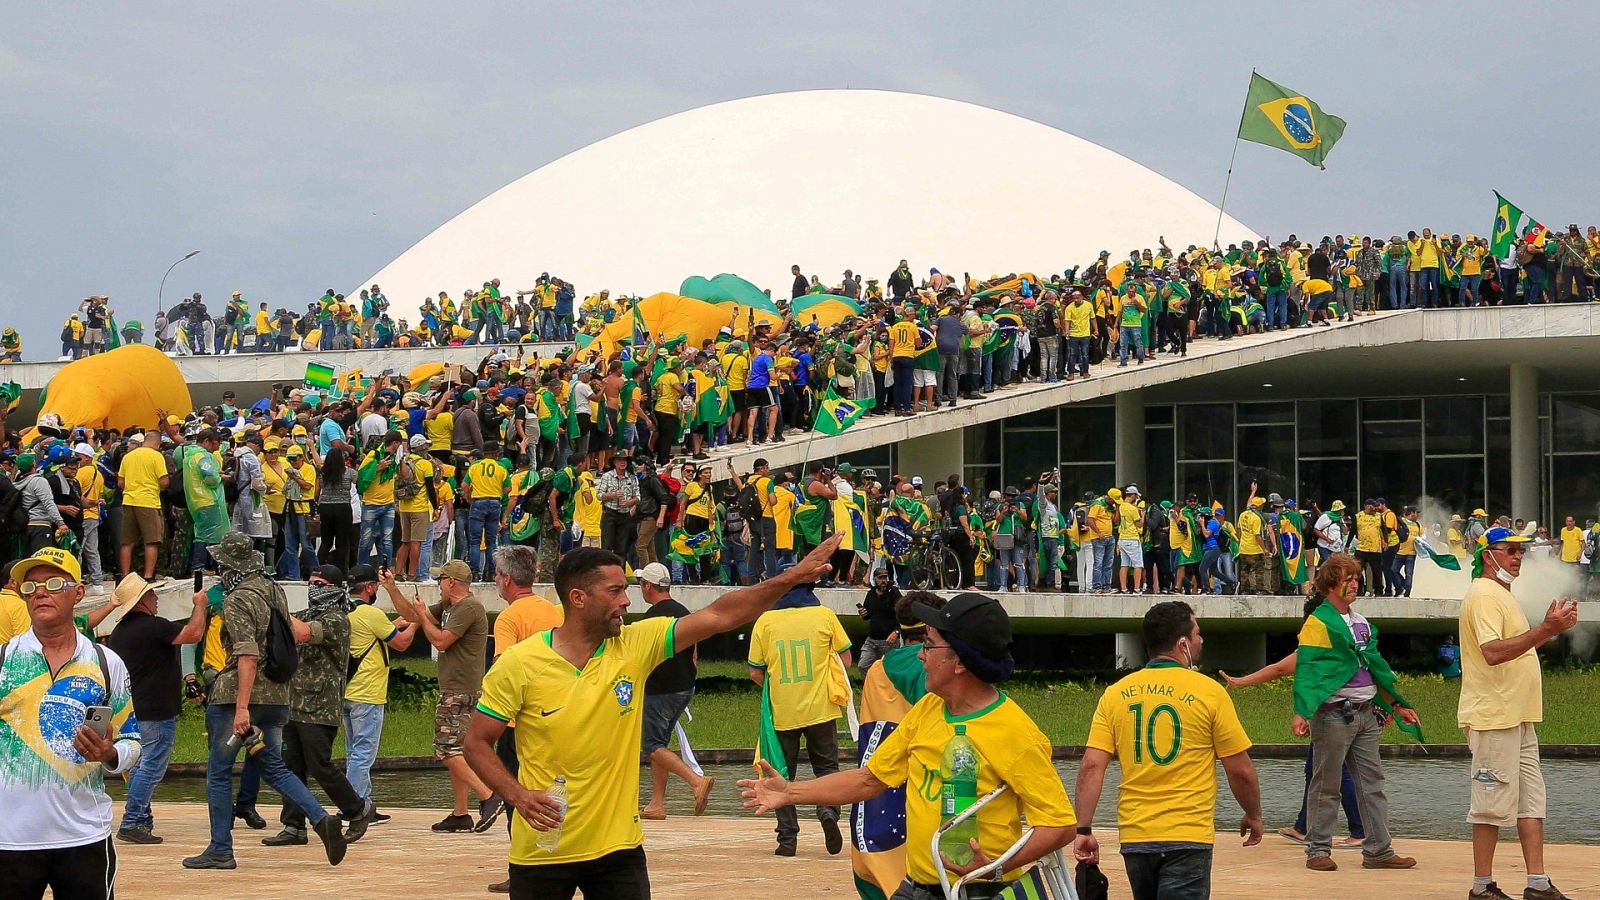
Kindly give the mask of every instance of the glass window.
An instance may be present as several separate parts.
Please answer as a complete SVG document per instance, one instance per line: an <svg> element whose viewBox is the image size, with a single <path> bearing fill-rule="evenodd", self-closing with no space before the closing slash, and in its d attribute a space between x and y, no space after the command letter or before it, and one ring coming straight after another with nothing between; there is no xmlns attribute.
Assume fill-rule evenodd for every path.
<svg viewBox="0 0 1600 900"><path fill-rule="evenodd" d="M1068 406L1061 409L1061 455L1064 460L1078 462L1106 462L1115 460L1115 409L1109 406Z"/></svg>
<svg viewBox="0 0 1600 900"><path fill-rule="evenodd" d="M1295 428L1293 424L1241 427L1238 431L1238 474L1239 502L1247 495L1251 481L1257 482L1259 495L1277 492L1286 497L1293 496L1295 481Z"/></svg>
<svg viewBox="0 0 1600 900"><path fill-rule="evenodd" d="M1353 496L1357 477L1357 460L1301 460L1298 464L1299 492L1296 498L1301 509L1309 511L1313 503L1318 504L1324 510L1328 509L1334 500L1344 500L1348 507L1358 505L1361 498ZM1353 410L1355 404L1349 404Z"/></svg>
<svg viewBox="0 0 1600 900"><path fill-rule="evenodd" d="M1174 420L1174 407L1169 404L1157 404L1155 405L1147 405L1145 409L1145 419L1147 425L1172 424Z"/></svg>
<svg viewBox="0 0 1600 900"><path fill-rule="evenodd" d="M1266 402L1264 403L1240 403L1237 407L1239 424L1294 424L1294 406L1292 402Z"/></svg>
<svg viewBox="0 0 1600 900"><path fill-rule="evenodd" d="M1552 457L1552 470L1557 498L1551 511L1551 523L1563 523L1566 516L1572 515L1582 527L1589 519L1596 517L1596 512L1600 507L1600 454L1579 454ZM1552 528L1552 532L1557 532L1560 528Z"/></svg>
<svg viewBox="0 0 1600 900"><path fill-rule="evenodd" d="M1333 457L1352 456L1356 455L1357 439L1356 404L1346 400L1299 401L1297 408L1297 420L1300 454L1302 459L1310 457ZM1349 490L1354 481L1353 475L1342 490Z"/></svg>
<svg viewBox="0 0 1600 900"><path fill-rule="evenodd" d="M1425 488L1429 496L1441 502L1446 509L1469 511L1482 505L1487 510L1484 480L1484 462L1481 456L1470 457L1428 458L1425 463Z"/></svg>
<svg viewBox="0 0 1600 900"><path fill-rule="evenodd" d="M1488 418L1508 418L1510 414L1509 407L1509 395L1492 395L1485 398L1485 413Z"/></svg>
<svg viewBox="0 0 1600 900"><path fill-rule="evenodd" d="M1230 404L1197 404L1180 406L1177 417L1179 460L1231 460L1233 456L1234 407Z"/></svg>
<svg viewBox="0 0 1600 900"><path fill-rule="evenodd" d="M1431 455L1452 454L1482 454L1484 447L1484 405L1482 397L1427 398L1424 417L1427 453Z"/></svg>
<svg viewBox="0 0 1600 900"><path fill-rule="evenodd" d="M1228 462L1180 462L1178 468L1180 492L1184 497L1191 493L1196 494L1202 504L1209 504L1214 500L1222 502L1230 511L1230 517L1236 506L1233 478L1233 464Z"/></svg>
<svg viewBox="0 0 1600 900"><path fill-rule="evenodd" d="M1492 510L1509 510L1511 504L1510 485L1511 476L1510 459L1510 433L1507 421L1489 419L1487 434L1488 447L1486 455L1487 473L1487 492L1485 508Z"/></svg>
<svg viewBox="0 0 1600 900"><path fill-rule="evenodd" d="M878 470L881 479L887 484L888 475L893 471L892 459L893 449L892 443L836 456L834 463L835 468L839 463L847 462L859 470L870 467ZM915 474L923 474L925 478L943 476L933 476L929 473L911 473Z"/></svg>
<svg viewBox="0 0 1600 900"><path fill-rule="evenodd" d="M1600 395L1564 395L1553 397L1554 417L1554 453L1593 450L1600 447Z"/></svg>
<svg viewBox="0 0 1600 900"><path fill-rule="evenodd" d="M1389 420L1415 420L1421 417L1421 400L1416 398L1406 399L1383 399L1362 401L1362 417L1364 421Z"/></svg>
<svg viewBox="0 0 1600 900"><path fill-rule="evenodd" d="M1055 431L1042 434L1036 433L1008 434L1005 441L1004 468L1003 474L1008 483L1021 487L1023 477L1033 476L1036 480L1041 473L1055 468L1058 463L1057 449L1055 445Z"/></svg>
<svg viewBox="0 0 1600 900"><path fill-rule="evenodd" d="M1011 417L1005 420L1006 430L1039 428L1054 430L1058 425L1057 410L1050 408L1046 408Z"/></svg>
<svg viewBox="0 0 1600 900"><path fill-rule="evenodd" d="M1175 431L1169 427L1146 428L1146 462L1145 483L1141 485L1151 500L1174 499L1174 449Z"/></svg>
<svg viewBox="0 0 1600 900"><path fill-rule="evenodd" d="M1369 422L1362 426L1361 497L1385 497L1396 510L1422 497L1421 438L1421 423L1414 422Z"/></svg>
<svg viewBox="0 0 1600 900"><path fill-rule="evenodd" d="M1115 485L1115 464L1076 464L1061 466L1061 498L1064 506L1069 506L1088 492L1092 492L1097 496L1104 494L1107 489Z"/></svg>
<svg viewBox="0 0 1600 900"><path fill-rule="evenodd" d="M1001 429L1001 422L995 421L969 426L964 429L963 439L964 445L964 457L967 463L973 465L987 465L1000 463Z"/></svg>
<svg viewBox="0 0 1600 900"><path fill-rule="evenodd" d="M974 500L986 496L990 490L1003 490L1003 486L1000 482L1000 467L993 465L966 465L964 469L963 481L971 489Z"/></svg>

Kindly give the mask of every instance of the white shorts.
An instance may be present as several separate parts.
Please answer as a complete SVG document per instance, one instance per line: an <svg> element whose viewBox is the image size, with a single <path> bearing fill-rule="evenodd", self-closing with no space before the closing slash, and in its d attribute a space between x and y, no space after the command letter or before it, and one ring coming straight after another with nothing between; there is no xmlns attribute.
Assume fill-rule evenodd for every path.
<svg viewBox="0 0 1600 900"><path fill-rule="evenodd" d="M934 387L937 385L937 373L933 371L918 368L913 371L913 388Z"/></svg>

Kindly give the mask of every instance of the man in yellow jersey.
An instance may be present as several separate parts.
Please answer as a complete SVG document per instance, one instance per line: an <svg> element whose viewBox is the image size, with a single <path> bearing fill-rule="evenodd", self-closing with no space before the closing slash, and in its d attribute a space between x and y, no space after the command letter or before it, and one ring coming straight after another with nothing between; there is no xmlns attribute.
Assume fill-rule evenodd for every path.
<svg viewBox="0 0 1600 900"><path fill-rule="evenodd" d="M1272 576L1275 559L1266 552L1272 543L1264 510L1265 498L1251 495L1246 509L1238 516L1240 592L1246 594L1269 595L1275 593L1276 586Z"/></svg>
<svg viewBox="0 0 1600 900"><path fill-rule="evenodd" d="M435 511L433 503L434 489L432 484L436 468L434 459L427 455L429 441L426 435L419 434L409 437L409 447L399 461L395 484L400 537L395 566L399 575L409 580L427 573L420 568L422 544L432 526Z"/></svg>
<svg viewBox="0 0 1600 900"><path fill-rule="evenodd" d="M915 321L903 309L895 313L887 314L890 362L893 379L893 403L896 416L912 416L913 384L918 333Z"/></svg>
<svg viewBox="0 0 1600 900"><path fill-rule="evenodd" d="M419 629L419 624L401 619L393 621L375 605L379 583L379 573L370 565L361 564L351 567L347 579L352 607L347 616L350 628L350 657L356 668L345 687L342 711L346 749L346 779L367 803L369 825L388 821L389 816L378 811L372 801L371 767L377 756L386 709L389 683L389 649L402 652L410 648ZM386 590L398 592L391 579L385 586Z"/></svg>
<svg viewBox="0 0 1600 900"><path fill-rule="evenodd" d="M1031 838L1007 863L1001 879L1014 879L1034 861L1070 843L1074 818L1071 803L1052 762L1050 743L1020 706L995 687L1013 671L1010 621L998 601L975 593L961 593L937 610L924 603L911 603L911 613L930 628L920 646L926 691L862 767L803 782L789 783L763 759L764 779L739 781L746 807L762 812L800 805L870 801L891 787L905 785L906 878L893 895L894 900L932 900L943 897L938 868L958 876L987 864L1019 840L1024 814L1033 830ZM978 798L1004 783L1010 791L977 812L978 832L970 862L959 866L943 854L935 861L929 845L941 822L941 764L944 750L960 728L979 753ZM1006 886L980 883L969 888L968 897L994 897Z"/></svg>
<svg viewBox="0 0 1600 900"><path fill-rule="evenodd" d="M1386 582L1382 569L1383 534L1382 517L1378 511L1376 499L1368 498L1363 501L1363 510L1355 514L1353 525L1355 541L1355 556L1363 567L1362 592L1370 596L1379 596L1383 592Z"/></svg>
<svg viewBox="0 0 1600 900"><path fill-rule="evenodd" d="M833 688L837 677L834 669L842 664L841 674L851 666L850 640L832 609L823 606L808 583L791 589L768 611L760 616L751 632L747 664L751 680L763 687L763 703L769 707L771 720L788 767L787 777L795 775L802 737L814 775L819 778L838 771L836 722L842 713ZM777 810L777 856L795 856L799 825L797 812L792 807ZM843 848L838 805L819 805L816 810L830 855L839 853Z"/></svg>
<svg viewBox="0 0 1600 900"><path fill-rule="evenodd" d="M1077 377L1090 378L1089 365L1094 306L1079 289L1071 292L1069 302L1064 305L1062 312L1066 336L1066 380L1070 381Z"/></svg>
<svg viewBox="0 0 1600 900"><path fill-rule="evenodd" d="M1143 551L1144 514L1140 502L1140 493L1137 485L1129 484L1114 507L1116 519L1116 549L1119 566L1118 584L1119 592L1139 594L1143 591L1144 562ZM1130 572L1132 584L1130 588Z"/></svg>
<svg viewBox="0 0 1600 900"><path fill-rule="evenodd" d="M1134 900L1202 900L1209 898L1217 791L1214 762L1220 758L1234 796L1244 812L1239 828L1246 847L1260 843L1263 832L1257 774L1248 753L1251 744L1224 687L1195 670L1203 642L1192 608L1182 601L1166 601L1153 605L1143 617L1143 635L1150 663L1107 688L1096 707L1076 785L1078 826L1073 852L1079 861L1099 861L1099 842L1091 830L1107 767L1115 756L1122 771L1118 810L1119 842Z"/></svg>
<svg viewBox="0 0 1600 900"><path fill-rule="evenodd" d="M472 461L462 481L463 498L467 505L466 537L467 541L467 557L474 581L493 575L493 557L497 544L503 509L503 500L509 474L498 460L499 446L492 443L472 453Z"/></svg>
<svg viewBox="0 0 1600 900"><path fill-rule="evenodd" d="M95 596L104 593L102 566L100 551L100 503L105 487L105 478L95 463L96 451L86 443L79 443L73 449L79 465L75 477L79 486L82 504L81 509L83 525L82 558L88 595Z"/></svg>
<svg viewBox="0 0 1600 900"><path fill-rule="evenodd" d="M829 573L827 560L840 540L834 536L788 572L751 587L726 592L705 608L682 618L658 617L624 627L629 601L624 559L606 551L580 547L562 558L555 575L556 590L567 616L561 625L505 651L488 675L465 743L469 764L516 809L509 857L512 898L570 897L579 889L587 897L648 898L649 883L637 806L645 679L659 663L684 647L749 623L794 585L819 581ZM494 744L513 721L521 772L514 778L494 753ZM558 778L566 801L550 796Z"/></svg>

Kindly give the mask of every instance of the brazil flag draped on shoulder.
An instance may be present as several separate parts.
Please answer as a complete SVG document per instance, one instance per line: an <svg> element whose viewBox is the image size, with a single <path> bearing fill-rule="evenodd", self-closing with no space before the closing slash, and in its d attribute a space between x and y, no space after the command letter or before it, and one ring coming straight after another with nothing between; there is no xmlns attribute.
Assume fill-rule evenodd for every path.
<svg viewBox="0 0 1600 900"><path fill-rule="evenodd" d="M1388 715L1394 711L1385 694L1401 705L1409 706L1398 691L1394 672L1378 652L1378 628L1368 623L1371 630L1365 649L1358 648L1349 626L1330 602L1324 599L1306 620L1300 632L1293 689L1295 713L1309 720L1314 717L1320 707L1363 668L1367 669L1379 691L1373 702ZM1396 721L1400 728L1420 742L1425 742L1420 727Z"/></svg>
<svg viewBox="0 0 1600 900"><path fill-rule="evenodd" d="M886 789L875 797L855 804L849 811L854 884L862 900L881 900L892 895L906 876L906 850L905 785ZM914 644L892 649L867 671L862 683L860 725L857 735L858 766L865 767L875 752L892 734L909 711L926 694L925 671L919 656L919 646Z"/></svg>
<svg viewBox="0 0 1600 900"><path fill-rule="evenodd" d="M1286 509L1279 514L1278 523L1281 574L1284 584L1302 584L1307 581L1309 573L1304 554L1304 522L1302 514L1298 510Z"/></svg>
<svg viewBox="0 0 1600 900"><path fill-rule="evenodd" d="M828 501L824 498L807 493L802 495L802 501L797 508L792 519L794 531L808 546L817 546L822 542L828 515Z"/></svg>
<svg viewBox="0 0 1600 900"><path fill-rule="evenodd" d="M562 425L563 416L560 403L555 393L548 388L544 388L539 391L537 402L537 415L541 439L549 441L557 441Z"/></svg>
<svg viewBox="0 0 1600 900"><path fill-rule="evenodd" d="M1184 506L1177 513L1177 522L1170 532L1170 539L1172 547L1180 552L1179 565L1197 565L1204 556L1204 544L1197 509Z"/></svg>
<svg viewBox="0 0 1600 900"><path fill-rule="evenodd" d="M840 491L833 502L833 530L844 535L839 549L852 551L864 562L870 562L872 549L866 526L866 513L862 505L863 498L860 493L853 490L848 492Z"/></svg>

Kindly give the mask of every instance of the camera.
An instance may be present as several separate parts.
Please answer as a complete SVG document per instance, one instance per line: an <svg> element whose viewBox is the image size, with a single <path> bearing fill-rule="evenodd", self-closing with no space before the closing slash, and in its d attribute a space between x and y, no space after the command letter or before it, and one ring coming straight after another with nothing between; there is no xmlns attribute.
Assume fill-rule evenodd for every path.
<svg viewBox="0 0 1600 900"><path fill-rule="evenodd" d="M252 725L242 739L243 747L248 755L253 756L260 752L264 747L264 739L260 728ZM232 734L225 745L231 749L239 747L241 742L241 736L237 734Z"/></svg>

